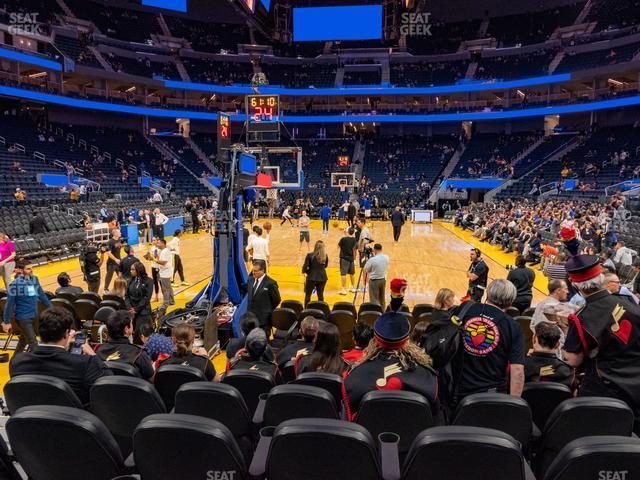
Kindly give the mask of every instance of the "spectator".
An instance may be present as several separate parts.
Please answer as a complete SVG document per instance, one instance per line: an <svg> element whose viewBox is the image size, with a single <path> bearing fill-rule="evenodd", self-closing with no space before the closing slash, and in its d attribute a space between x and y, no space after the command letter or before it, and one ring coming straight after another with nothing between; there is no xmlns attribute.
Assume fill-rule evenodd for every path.
<svg viewBox="0 0 640 480"><path fill-rule="evenodd" d="M343 352L342 358L350 364L353 364L360 360L373 337L373 330L366 324L358 322L354 326L352 334L355 346L353 349Z"/></svg>
<svg viewBox="0 0 640 480"><path fill-rule="evenodd" d="M560 340L562 335L562 331L554 322L542 321L536 325L533 337L533 352L525 358L525 382L532 382L547 381L561 383L566 385L572 388L574 381L574 376L573 369L563 361L557 357L556 353L560 345Z"/></svg>
<svg viewBox="0 0 640 480"><path fill-rule="evenodd" d="M615 254L613 262L629 266L633 264L633 257L637 256L637 252L625 246L625 243L622 241L618 241L615 246Z"/></svg>
<svg viewBox="0 0 640 480"><path fill-rule="evenodd" d="M557 279L553 279L548 281L548 287L549 295L544 300L537 304L530 325L531 330L535 333L535 328L538 323L549 320L545 313L553 312L553 308L562 302L567 302L569 291L566 281Z"/></svg>
<svg viewBox="0 0 640 480"><path fill-rule="evenodd" d="M140 342L144 347L144 348L152 362L156 362L159 356L167 357L171 355L173 351L173 343L170 337L154 332L153 328L151 324L144 323L140 325L138 332Z"/></svg>
<svg viewBox="0 0 640 480"><path fill-rule="evenodd" d="M532 291L533 283L535 280L535 273L530 268L526 267L526 258L522 255L517 255L515 262L515 268L509 271L507 278L517 289L517 296L512 305L522 314L525 310L531 306L533 296Z"/></svg>
<svg viewBox="0 0 640 480"><path fill-rule="evenodd" d="M127 290L127 280L122 277L118 276L114 281L113 288L109 293L123 299L124 301Z"/></svg>
<svg viewBox="0 0 640 480"><path fill-rule="evenodd" d="M326 252L324 241L318 240L315 245L313 253L307 253L302 269L302 273L306 276L304 288L305 294L304 306L306 307L310 300L312 294L315 289L319 301L324 301L324 289L328 279L326 269L328 266L328 256ZM302 221L305 211L300 220Z"/></svg>
<svg viewBox="0 0 640 480"><path fill-rule="evenodd" d="M376 243L373 248L373 255L366 263L363 268L366 276L366 282L368 282L369 294L370 302L380 305L383 311L385 310L385 296L386 276L389 264L389 260L388 256L382 253L382 246Z"/></svg>
<svg viewBox="0 0 640 480"><path fill-rule="evenodd" d="M4 233L0 232L0 273L2 276L4 284L6 290L12 282L12 278L15 267L15 260L16 254L14 245L9 236Z"/></svg>
<svg viewBox="0 0 640 480"><path fill-rule="evenodd" d="M267 337L264 331L260 328L254 328L246 337L244 348L239 351L234 358L229 361L229 370L252 370L263 371L270 374L278 384L280 381L280 375L277 364L275 363L273 354L270 350Z"/></svg>
<svg viewBox="0 0 640 480"><path fill-rule="evenodd" d="M617 274L610 272L604 273L604 285L607 290L611 293L617 295L628 297L634 303L638 304L638 300L636 296L625 286L621 284L620 280Z"/></svg>
<svg viewBox="0 0 640 480"><path fill-rule="evenodd" d="M69 293L73 295L78 296L83 293L83 288L71 285L71 279L68 273L63 272L58 275L57 280L59 287L55 290L55 295L59 295L61 293Z"/></svg>
<svg viewBox="0 0 640 480"><path fill-rule="evenodd" d="M154 235L160 239L164 239L164 225L170 220L160 211L159 207L154 210L154 222L155 220L154 229Z"/></svg>
<svg viewBox="0 0 640 480"><path fill-rule="evenodd" d="M218 376L209 358L205 349L201 347L194 348L195 334L195 329L191 324L183 323L173 328L172 333L172 340L174 344L174 352L168 357L160 360L159 367L163 365L184 365L193 367L203 372L207 380L212 381L219 381Z"/></svg>
<svg viewBox="0 0 640 480"><path fill-rule="evenodd" d="M600 257L603 268L609 271L615 272L616 268L614 262L612 258L614 255L614 251L606 247L601 253Z"/></svg>
<svg viewBox="0 0 640 480"><path fill-rule="evenodd" d="M331 214L331 208L327 205L323 205L321 209L320 210L320 217L322 221L322 228L323 234L328 235L329 231L329 222Z"/></svg>
<svg viewBox="0 0 640 480"><path fill-rule="evenodd" d="M29 233L32 235L37 235L46 233L46 227L44 218L40 212L34 211L31 219L29 225Z"/></svg>
<svg viewBox="0 0 640 480"><path fill-rule="evenodd" d="M259 326L257 317L251 312L246 312L239 318L239 326L244 336L237 338L231 338L227 344L226 353L227 359L231 359L235 357L236 353L244 347L246 337L251 331Z"/></svg>
<svg viewBox="0 0 640 480"><path fill-rule="evenodd" d="M109 338L108 342L99 345L96 351L97 355L104 361L122 362L134 366L142 378L149 380L153 377L154 373L153 365L149 356L141 346L135 345L129 340L132 336L134 331L131 312L120 310L112 313L108 318L106 322L107 330Z"/></svg>
<svg viewBox="0 0 640 480"><path fill-rule="evenodd" d="M125 257L120 260L119 268L119 272L122 277L128 282L131 278L131 268L134 264L140 261L135 257L133 247L130 245L125 245L123 249L125 253Z"/></svg>
<svg viewBox="0 0 640 480"><path fill-rule="evenodd" d="M138 261L131 266L130 271L130 278L126 286L125 301L126 307L133 317L134 332L139 335L141 326L147 324L152 325L152 317L151 300L153 292L153 280L148 277L144 264Z"/></svg>
<svg viewBox="0 0 640 480"><path fill-rule="evenodd" d="M349 365L341 356L340 334L336 326L327 322L323 321L319 323L312 352L307 355L301 354L294 360L296 376L306 372L317 372L332 373L342 375Z"/></svg>
<svg viewBox="0 0 640 480"><path fill-rule="evenodd" d="M34 351L13 356L9 365L9 372L11 377L30 374L45 375L62 379L70 386L84 405L89 404L89 392L91 387L99 377L111 374L88 344L83 344L81 355L72 354L68 350L75 340L76 332L71 330L73 320L72 316L67 310L60 308L50 308L42 313L40 317L39 328L41 343L35 347Z"/></svg>
<svg viewBox="0 0 640 480"><path fill-rule="evenodd" d="M155 260L159 267L159 270L158 274L160 287L162 291L163 301L163 306L165 310L170 306L175 304L173 292L171 284L171 280L173 273L173 254L167 246L166 241L163 237L160 237L157 242L157 248Z"/></svg>
<svg viewBox="0 0 640 480"><path fill-rule="evenodd" d="M300 338L293 343L291 343L286 346L278 353L277 357L278 367L282 370L287 363L294 360L300 355L307 355L311 353L315 337L318 329L319 321L315 318L311 316L306 316L300 324L300 331L299 329Z"/></svg>
<svg viewBox="0 0 640 480"><path fill-rule="evenodd" d="M15 192L14 195L15 200L19 203L21 203L25 202L26 198L26 192L18 187Z"/></svg>
<svg viewBox="0 0 640 480"><path fill-rule="evenodd" d="M28 344L30 351L34 351L37 344L37 339L33 324L38 314L38 303L42 303L48 308L52 307L50 300L43 290L38 279L33 273L32 265L25 261L18 261L15 268L20 272L9 286L6 303L3 314L3 331L8 334L12 327L10 321L13 316L20 329L20 336L14 352L21 353Z"/></svg>

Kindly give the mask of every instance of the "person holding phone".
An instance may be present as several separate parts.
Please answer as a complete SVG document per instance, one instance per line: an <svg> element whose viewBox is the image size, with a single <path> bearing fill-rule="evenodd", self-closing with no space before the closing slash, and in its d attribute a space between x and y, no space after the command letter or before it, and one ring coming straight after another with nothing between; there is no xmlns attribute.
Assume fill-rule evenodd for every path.
<svg viewBox="0 0 640 480"><path fill-rule="evenodd" d="M33 273L32 264L20 260L16 265L16 271L20 272L9 286L7 293L7 299L4 311L2 328L5 333L9 333L12 327L10 322L12 315L20 328L19 340L15 352L19 353L24 351L26 344L32 352L37 344L36 334L33 324L38 314L38 304L43 303L48 309L53 305L43 290L38 279Z"/></svg>
<svg viewBox="0 0 640 480"><path fill-rule="evenodd" d="M9 373L12 378L21 375L34 374L52 376L65 381L72 389L84 405L89 405L89 392L92 385L103 376L112 374L105 368L103 363L83 337L71 329L73 322L73 317L68 311L62 308L54 307L43 312L40 316L39 332L41 341L32 351L13 356L9 364Z"/></svg>

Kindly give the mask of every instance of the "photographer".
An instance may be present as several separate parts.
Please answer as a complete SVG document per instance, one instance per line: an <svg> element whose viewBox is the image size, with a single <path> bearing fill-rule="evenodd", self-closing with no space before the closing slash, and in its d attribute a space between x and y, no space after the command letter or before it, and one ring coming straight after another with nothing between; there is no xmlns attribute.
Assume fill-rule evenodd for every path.
<svg viewBox="0 0 640 480"><path fill-rule="evenodd" d="M366 220L362 217L358 217L356 220L356 231L357 249L359 253L360 257L360 266L362 267L366 261L369 257L370 253L370 247L366 247L373 242L370 232L366 224Z"/></svg>
<svg viewBox="0 0 640 480"><path fill-rule="evenodd" d="M80 262L81 270L83 273L85 282L87 283L87 290L94 293L98 293L101 279L100 276L100 269L104 261L104 250L100 249L94 244L89 244L80 255Z"/></svg>
<svg viewBox="0 0 640 480"><path fill-rule="evenodd" d="M368 260L364 266L365 282L368 282L370 302L380 305L383 311L385 310L385 292L386 276L389 264L389 260L388 256L382 253L382 246L376 243L373 248L373 256Z"/></svg>

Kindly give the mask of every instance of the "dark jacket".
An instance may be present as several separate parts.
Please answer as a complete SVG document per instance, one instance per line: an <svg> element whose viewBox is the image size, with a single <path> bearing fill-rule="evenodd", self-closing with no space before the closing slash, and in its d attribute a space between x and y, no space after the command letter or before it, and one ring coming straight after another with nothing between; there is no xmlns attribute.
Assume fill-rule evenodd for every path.
<svg viewBox="0 0 640 480"><path fill-rule="evenodd" d="M150 379L154 374L153 366L150 358L146 352L142 347L132 344L127 337L109 339L107 343L99 345L96 351L97 355L104 361L122 362L131 365L137 369L143 379Z"/></svg>
<svg viewBox="0 0 640 480"><path fill-rule="evenodd" d="M70 286L60 287L55 291L55 295L58 295L62 293L69 293L78 296L82 294L84 292L82 288L77 286L69 285Z"/></svg>
<svg viewBox="0 0 640 480"><path fill-rule="evenodd" d="M281 303L281 297L279 291L277 282L265 275L259 287L259 292L254 292L254 285L255 281L254 277L250 277L247 284L248 305L247 310L255 314L258 318L260 327L271 327L272 312Z"/></svg>
<svg viewBox="0 0 640 480"><path fill-rule="evenodd" d="M49 375L66 381L84 405L89 403L89 392L91 387L98 378L112 373L105 368L102 360L97 356L78 355L72 354L62 347L51 345L37 345L33 352L16 354L10 361L9 370L11 377L27 374Z"/></svg>
<svg viewBox="0 0 640 480"><path fill-rule="evenodd" d="M139 259L133 255L128 255L121 259L119 266L119 270L122 276L127 280L131 278L131 268L135 263L139 262Z"/></svg>
<svg viewBox="0 0 640 480"><path fill-rule="evenodd" d="M549 353L543 352L533 352L531 355L525 358L525 382L538 382L545 381L562 383L572 388L574 380L574 376L572 368L567 364L558 358L554 352Z"/></svg>
<svg viewBox="0 0 640 480"><path fill-rule="evenodd" d="M319 262L315 256L311 253L306 255L304 264L302 268L302 273L307 274L307 280L317 282L326 282L328 278L327 276L326 269L328 265L328 256L324 262Z"/></svg>
<svg viewBox="0 0 640 480"><path fill-rule="evenodd" d="M153 281L150 277L146 277L143 281L140 276L135 278L131 278L128 282L125 297L125 303L128 308L135 308L135 317L146 316L150 316L152 313L151 304L150 304L153 292Z"/></svg>
<svg viewBox="0 0 640 480"><path fill-rule="evenodd" d="M400 211L398 211L394 210L391 214L391 222L393 226L402 226L405 222L405 218L404 214Z"/></svg>

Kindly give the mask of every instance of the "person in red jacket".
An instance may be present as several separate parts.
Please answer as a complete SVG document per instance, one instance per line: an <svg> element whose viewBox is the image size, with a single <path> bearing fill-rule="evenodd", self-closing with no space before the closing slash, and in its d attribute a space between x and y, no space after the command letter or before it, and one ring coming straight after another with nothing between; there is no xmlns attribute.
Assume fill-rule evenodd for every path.
<svg viewBox="0 0 640 480"><path fill-rule="evenodd" d="M373 338L373 330L367 325L363 323L356 323L353 329L353 337L355 345L355 348L344 352L342 356L348 363L354 363L360 360L364 354L365 350Z"/></svg>

